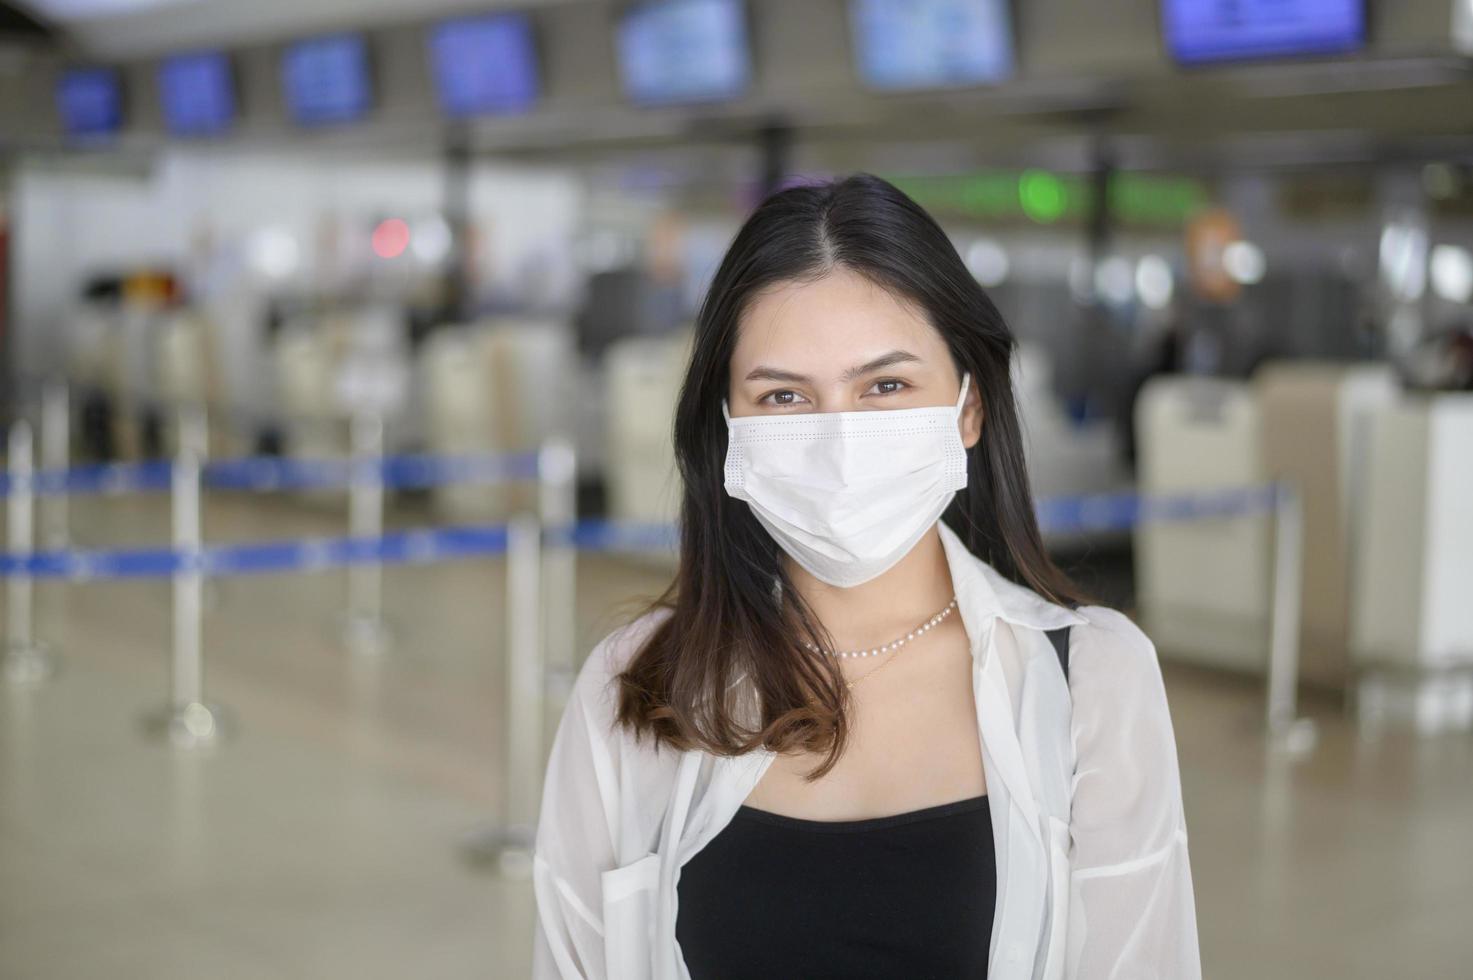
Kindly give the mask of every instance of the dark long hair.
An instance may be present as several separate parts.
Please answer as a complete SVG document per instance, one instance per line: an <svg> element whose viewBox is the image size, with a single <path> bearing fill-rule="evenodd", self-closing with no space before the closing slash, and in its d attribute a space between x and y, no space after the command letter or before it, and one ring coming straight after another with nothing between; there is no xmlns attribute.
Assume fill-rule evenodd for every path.
<svg viewBox="0 0 1473 980"><path fill-rule="evenodd" d="M942 516L970 550L1008 578L1060 604L1080 600L1080 594L1044 551L1032 503L1010 375L1015 339L987 294L969 273L944 231L920 206L887 181L863 172L831 183L789 188L771 196L747 218L720 264L698 315L693 353L678 401L674 426L675 455L683 484L679 567L674 581L649 611L669 610L619 675L618 722L671 747L737 756L758 747L828 753L808 779L816 779L835 765L846 743L849 692L836 661L803 645L832 648L831 639L786 575L778 546L743 503L725 493L723 473L728 434L720 408L741 315L759 292L778 283L814 280L841 266L918 305L945 340L958 372L969 371L983 399L981 440L968 452L968 481ZM742 670L754 681L758 712L745 718L728 698Z"/></svg>

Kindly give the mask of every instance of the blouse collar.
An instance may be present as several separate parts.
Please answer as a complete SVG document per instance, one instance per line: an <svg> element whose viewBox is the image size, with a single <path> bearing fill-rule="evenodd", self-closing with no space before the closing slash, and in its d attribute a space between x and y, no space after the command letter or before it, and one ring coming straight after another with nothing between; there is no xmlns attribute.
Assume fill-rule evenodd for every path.
<svg viewBox="0 0 1473 980"><path fill-rule="evenodd" d="M952 576L956 597L969 633L976 635L991 618L999 618L1012 624L1042 630L1049 630L1088 622L1083 616L1044 598L1032 590L1011 581L982 559L971 552L952 528L944 521L938 521L938 528Z"/></svg>

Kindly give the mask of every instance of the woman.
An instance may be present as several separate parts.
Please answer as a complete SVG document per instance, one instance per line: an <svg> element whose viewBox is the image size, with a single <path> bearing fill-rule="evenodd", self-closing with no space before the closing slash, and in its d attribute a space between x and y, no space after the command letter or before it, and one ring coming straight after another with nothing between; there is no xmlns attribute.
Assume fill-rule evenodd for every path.
<svg viewBox="0 0 1473 980"><path fill-rule="evenodd" d="M1153 644L1120 612L1085 604L1044 553L1034 515L1009 377L1014 338L937 223L895 187L870 175L778 192L752 214L728 250L705 299L674 424L675 449L684 485L680 563L675 582L649 612L603 639L583 665L550 754L536 844L534 977L682 980L833 977L1154 978L1192 980L1200 976L1195 912L1173 730Z"/></svg>

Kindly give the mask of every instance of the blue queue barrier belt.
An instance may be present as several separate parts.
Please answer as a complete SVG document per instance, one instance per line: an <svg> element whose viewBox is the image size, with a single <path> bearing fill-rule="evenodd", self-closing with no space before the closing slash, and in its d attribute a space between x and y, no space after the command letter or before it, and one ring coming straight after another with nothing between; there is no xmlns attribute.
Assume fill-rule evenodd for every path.
<svg viewBox="0 0 1473 980"><path fill-rule="evenodd" d="M305 460L266 456L206 461L201 470L202 485L211 489L267 492L344 487L357 483L380 482L388 489L422 488L452 483L487 483L536 479L538 467L537 453L466 455L397 455L369 461L343 458ZM31 476L31 489L38 496L116 494L170 490L174 466L173 460L152 460L134 463L96 464L60 470L39 470ZM0 473L0 497L10 496L19 482L8 473Z"/></svg>
<svg viewBox="0 0 1473 980"><path fill-rule="evenodd" d="M1057 534L1090 531L1126 531L1142 524L1250 516L1272 512L1277 504L1282 488L1278 483L1165 494L1143 495L1131 492L1123 492L1042 499L1038 502L1037 511L1041 532Z"/></svg>
<svg viewBox="0 0 1473 980"><path fill-rule="evenodd" d="M507 526L498 524L395 531L376 538L333 537L207 546L194 551L160 548L71 551L37 551L28 555L0 554L0 578L29 573L32 578L63 579L74 581L171 577L177 573L195 571L208 577L310 571L364 563L419 564L505 553L507 546Z"/></svg>
<svg viewBox="0 0 1473 980"><path fill-rule="evenodd" d="M419 564L505 554L509 534L504 523L417 529L392 532L376 538L336 537L206 546L193 552L164 547L143 549L40 551L27 554L0 553L0 577L25 576L76 581L168 577L185 570L209 576L299 572L366 563ZM1040 522L1046 532L1127 530L1141 523L1248 517L1268 513L1275 507L1280 490L1277 484L1181 494L1144 496L1124 493L1050 499L1039 502ZM589 519L544 529L549 547L612 552L675 551L679 532L674 524Z"/></svg>

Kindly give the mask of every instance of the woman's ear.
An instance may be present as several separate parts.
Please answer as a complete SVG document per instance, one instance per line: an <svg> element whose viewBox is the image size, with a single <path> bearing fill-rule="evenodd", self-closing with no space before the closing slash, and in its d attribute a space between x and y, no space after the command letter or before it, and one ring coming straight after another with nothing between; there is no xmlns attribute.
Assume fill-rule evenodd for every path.
<svg viewBox="0 0 1473 980"><path fill-rule="evenodd" d="M969 450L977 444L980 439L985 414L980 391L977 384L970 384L963 404L960 422L962 440L965 448Z"/></svg>

